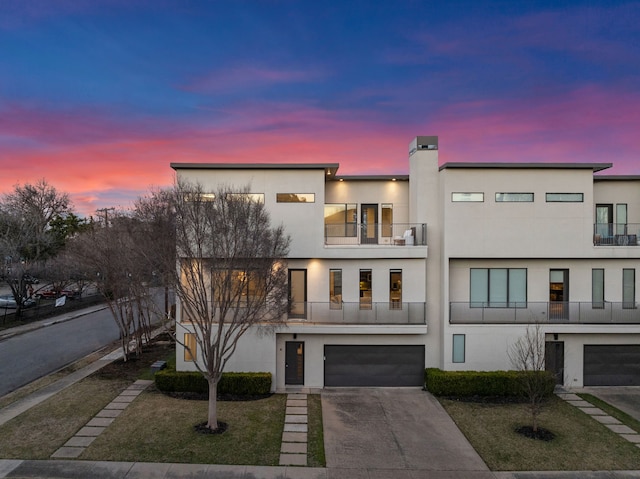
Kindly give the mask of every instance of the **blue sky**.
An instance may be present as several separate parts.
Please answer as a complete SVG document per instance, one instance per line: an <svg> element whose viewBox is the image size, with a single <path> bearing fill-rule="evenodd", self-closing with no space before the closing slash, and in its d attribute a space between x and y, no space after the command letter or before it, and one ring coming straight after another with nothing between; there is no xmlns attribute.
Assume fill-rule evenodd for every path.
<svg viewBox="0 0 640 479"><path fill-rule="evenodd" d="M407 145L416 135L439 135L441 161L604 162L615 164L606 174L640 174L640 2L448 1L347 1L1 0L0 15L0 193L43 177L60 189L72 193L77 209L86 215L104 206L123 206L152 187L171 184L170 162L338 162L342 174L407 173Z"/></svg>

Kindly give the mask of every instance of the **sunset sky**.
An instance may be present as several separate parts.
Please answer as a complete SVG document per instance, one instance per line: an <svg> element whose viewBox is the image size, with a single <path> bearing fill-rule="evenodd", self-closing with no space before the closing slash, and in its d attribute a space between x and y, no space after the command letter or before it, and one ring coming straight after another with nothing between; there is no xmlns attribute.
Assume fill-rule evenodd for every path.
<svg viewBox="0 0 640 479"><path fill-rule="evenodd" d="M391 174L408 172L408 143L417 135L440 136L439 161L612 162L614 167L602 173L640 175L640 2L608 1L371 1L40 0L0 0L0 193L43 178L60 190L71 193L77 211L86 216L103 207L124 207L151 187L170 185L174 177L169 162L338 162L340 174Z"/></svg>

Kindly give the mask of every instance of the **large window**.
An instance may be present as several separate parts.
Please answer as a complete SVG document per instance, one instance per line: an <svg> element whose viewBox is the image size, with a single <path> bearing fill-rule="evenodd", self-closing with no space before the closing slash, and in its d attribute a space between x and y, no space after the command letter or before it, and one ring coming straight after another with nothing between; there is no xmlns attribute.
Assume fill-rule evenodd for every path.
<svg viewBox="0 0 640 479"><path fill-rule="evenodd" d="M470 307L526 307L527 297L527 268L471 268L470 273Z"/></svg>
<svg viewBox="0 0 640 479"><path fill-rule="evenodd" d="M636 307L635 302L635 269L623 269L623 308L628 309L632 309Z"/></svg>
<svg viewBox="0 0 640 479"><path fill-rule="evenodd" d="M402 309L402 270L390 270L390 286L389 297L390 309Z"/></svg>
<svg viewBox="0 0 640 479"><path fill-rule="evenodd" d="M247 307L250 303L259 302L264 302L266 298L264 283L262 279L253 271L235 270L212 270L212 284L214 300L219 304L224 304L232 306Z"/></svg>
<svg viewBox="0 0 640 479"><path fill-rule="evenodd" d="M331 269L329 272L329 287L330 305L330 309L342 309L342 269Z"/></svg>
<svg viewBox="0 0 640 479"><path fill-rule="evenodd" d="M604 308L604 269L592 269L592 307L595 309L600 309Z"/></svg>
<svg viewBox="0 0 640 479"><path fill-rule="evenodd" d="M325 204L324 209L325 230L327 237L355 237L357 234L356 222L357 223L357 204Z"/></svg>

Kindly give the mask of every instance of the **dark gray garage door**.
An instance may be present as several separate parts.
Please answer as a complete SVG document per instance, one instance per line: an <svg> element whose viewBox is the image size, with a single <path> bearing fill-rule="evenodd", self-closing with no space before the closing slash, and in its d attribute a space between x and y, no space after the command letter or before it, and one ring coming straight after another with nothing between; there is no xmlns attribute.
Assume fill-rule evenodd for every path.
<svg viewBox="0 0 640 479"><path fill-rule="evenodd" d="M640 386L640 345L584 345L584 386Z"/></svg>
<svg viewBox="0 0 640 479"><path fill-rule="evenodd" d="M325 357L324 383L326 387L373 386L422 386L424 382L424 370L425 350L424 345L419 346L395 345L325 345L324 353Z"/></svg>

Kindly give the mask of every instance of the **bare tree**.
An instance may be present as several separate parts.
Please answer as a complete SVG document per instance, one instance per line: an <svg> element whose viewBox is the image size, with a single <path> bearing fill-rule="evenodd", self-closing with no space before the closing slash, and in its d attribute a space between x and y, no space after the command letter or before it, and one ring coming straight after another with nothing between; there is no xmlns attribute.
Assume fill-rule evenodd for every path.
<svg viewBox="0 0 640 479"><path fill-rule="evenodd" d="M538 418L545 404L553 390L553 381L550 374L545 369L545 336L539 323L527 326L525 335L517 339L508 350L508 355L513 367L520 372L520 376L523 392L528 401L528 407L531 417L531 426L534 433L538 433Z"/></svg>
<svg viewBox="0 0 640 479"><path fill-rule="evenodd" d="M282 227L272 227L264 204L253 200L247 188L220 187L214 194L198 185L180 183L175 188L174 205L176 217L176 240L178 268L173 268L175 290L181 306L181 322L177 326L176 340L190 353L198 370L204 375L209 385L209 407L206 427L212 430L218 429L217 402L217 386L227 362L236 349L240 337L250 328L258 328L265 333L283 323L287 307L286 275L289 240ZM195 339L195 349L185 341L184 334L191 334Z"/></svg>
<svg viewBox="0 0 640 479"><path fill-rule="evenodd" d="M2 258L2 277L10 287L17 304L16 314L19 315L26 295L26 276L37 263L55 254L60 246L60 231L52 226L52 222L73 214L70 200L68 194L59 192L43 179L32 185L16 186L13 192L4 195L0 204L0 258Z"/></svg>

